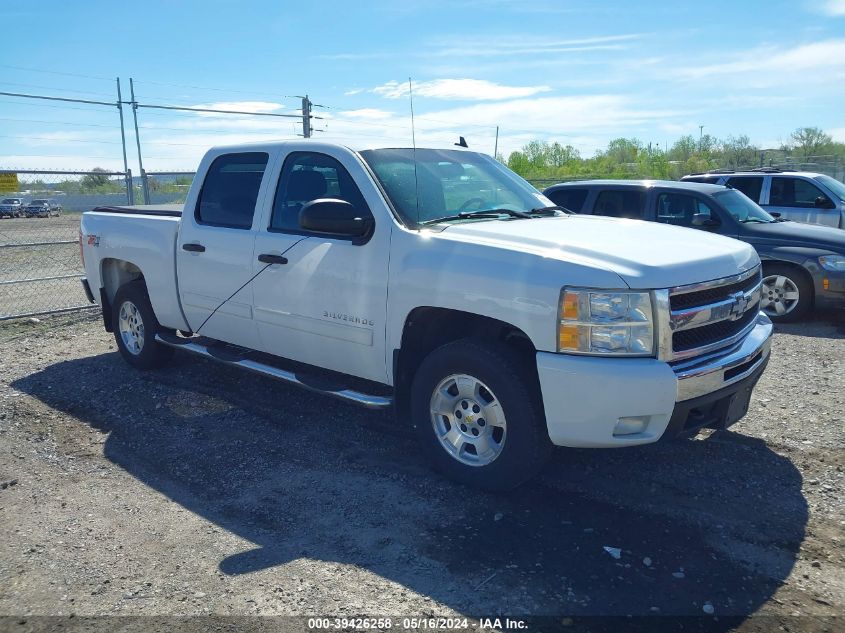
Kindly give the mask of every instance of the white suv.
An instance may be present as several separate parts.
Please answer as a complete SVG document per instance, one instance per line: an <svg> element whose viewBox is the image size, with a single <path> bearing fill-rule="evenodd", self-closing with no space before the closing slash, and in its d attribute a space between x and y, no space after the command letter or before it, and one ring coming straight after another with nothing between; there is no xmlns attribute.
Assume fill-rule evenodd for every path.
<svg viewBox="0 0 845 633"><path fill-rule="evenodd" d="M829 176L812 172L784 171L773 168L762 168L744 172L736 172L728 170L718 170L705 173L685 176L680 180L726 185L739 190L761 206L772 215L799 222L824 225L839 228L845 228L845 184Z"/></svg>

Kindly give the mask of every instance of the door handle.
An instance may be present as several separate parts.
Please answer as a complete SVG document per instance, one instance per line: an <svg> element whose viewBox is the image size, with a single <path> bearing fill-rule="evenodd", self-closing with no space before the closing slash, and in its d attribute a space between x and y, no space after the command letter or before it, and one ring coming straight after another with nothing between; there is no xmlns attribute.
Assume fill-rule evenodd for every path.
<svg viewBox="0 0 845 633"><path fill-rule="evenodd" d="M271 264L284 264L288 263L288 259L280 255L266 254L260 254L258 257L258 261L262 263Z"/></svg>
<svg viewBox="0 0 845 633"><path fill-rule="evenodd" d="M186 251L193 252L205 252L206 249L203 245L194 243L186 243L182 245L182 249Z"/></svg>

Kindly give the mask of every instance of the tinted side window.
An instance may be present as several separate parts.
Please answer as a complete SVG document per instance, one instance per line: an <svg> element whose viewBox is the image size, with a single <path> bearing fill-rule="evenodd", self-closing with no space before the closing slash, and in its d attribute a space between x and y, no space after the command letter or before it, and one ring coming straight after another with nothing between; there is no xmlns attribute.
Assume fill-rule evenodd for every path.
<svg viewBox="0 0 845 633"><path fill-rule="evenodd" d="M304 204L313 200L324 198L339 199L349 202L357 209L369 213L369 209L359 189L346 169L335 159L327 155L313 152L297 152L289 155L284 164L275 198L270 226L270 230L296 231L300 230L299 213Z"/></svg>
<svg viewBox="0 0 845 633"><path fill-rule="evenodd" d="M634 190L606 190L599 193L594 204L593 214L620 218L639 219L643 218L643 210L645 199L645 192Z"/></svg>
<svg viewBox="0 0 845 633"><path fill-rule="evenodd" d="M743 193L753 201L759 204L763 181L763 177L732 177L727 180L727 184L733 188Z"/></svg>
<svg viewBox="0 0 845 633"><path fill-rule="evenodd" d="M717 184L721 177L722 176L715 175L711 176L702 176L684 177L682 180L685 182L694 182L712 184Z"/></svg>
<svg viewBox="0 0 845 633"><path fill-rule="evenodd" d="M236 229L249 229L252 225L252 217L255 213L255 204L258 199L258 193L267 163L268 155L262 152L246 152L241 154L225 154L214 159L203 182L195 214L197 221L201 224L208 224Z"/></svg>
<svg viewBox="0 0 845 633"><path fill-rule="evenodd" d="M251 227L259 190L268 159L268 154L256 152L221 155L215 159L210 166L201 190L195 213L198 223L233 228L247 229Z"/></svg>
<svg viewBox="0 0 845 633"><path fill-rule="evenodd" d="M827 197L818 187L805 180L797 178L772 177L769 205L782 206L803 207L805 208L814 207L816 198L820 196Z"/></svg>
<svg viewBox="0 0 845 633"><path fill-rule="evenodd" d="M694 215L698 214L713 215L711 208L706 203L695 197L687 194L669 193L660 193L657 198L657 221L678 226L693 227L692 220Z"/></svg>
<svg viewBox="0 0 845 633"><path fill-rule="evenodd" d="M547 195L555 204L574 212L580 212L588 194L588 190L584 188L565 188L551 192Z"/></svg>

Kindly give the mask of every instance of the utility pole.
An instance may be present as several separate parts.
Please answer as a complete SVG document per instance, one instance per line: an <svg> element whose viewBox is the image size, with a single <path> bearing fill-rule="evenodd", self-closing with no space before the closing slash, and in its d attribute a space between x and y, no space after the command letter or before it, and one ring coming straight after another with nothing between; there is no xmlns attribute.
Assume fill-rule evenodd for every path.
<svg viewBox="0 0 845 633"><path fill-rule="evenodd" d="M120 79L116 78L118 100L117 105L119 111L120 119L121 136L123 160L128 203L134 205L134 189L133 191L131 172L128 166L124 125L123 106L121 91Z"/></svg>
<svg viewBox="0 0 845 633"><path fill-rule="evenodd" d="M702 150L703 136L703 131L704 125L699 125L700 132L699 147L699 152L703 151Z"/></svg>
<svg viewBox="0 0 845 633"><path fill-rule="evenodd" d="M138 104L135 98L134 91L134 85L133 78L130 78L130 90L131 102L133 111L134 125L137 147L140 173L142 180L142 186L144 201L145 205L150 203L149 191L146 174L143 168L141 150L141 146L138 128L137 114Z"/></svg>
<svg viewBox="0 0 845 633"><path fill-rule="evenodd" d="M303 138L310 138L312 134L311 123L311 112L312 104L307 94L302 99L302 116Z"/></svg>
<svg viewBox="0 0 845 633"><path fill-rule="evenodd" d="M493 155L494 160L498 160L498 143L499 131L499 127L497 124L496 129L495 137L494 152L494 157Z"/></svg>

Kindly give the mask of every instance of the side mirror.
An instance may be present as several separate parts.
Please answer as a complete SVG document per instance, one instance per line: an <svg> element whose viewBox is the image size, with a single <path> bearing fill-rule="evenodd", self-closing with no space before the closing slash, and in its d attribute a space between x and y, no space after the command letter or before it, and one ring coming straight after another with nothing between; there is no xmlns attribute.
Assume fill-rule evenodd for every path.
<svg viewBox="0 0 845 633"><path fill-rule="evenodd" d="M828 209L832 209L836 207L833 202L825 196L818 196L813 203L816 208Z"/></svg>
<svg viewBox="0 0 845 633"><path fill-rule="evenodd" d="M709 214L700 213L698 214L694 214L692 218L692 225L696 227L709 228L715 227L720 225L720 221Z"/></svg>
<svg viewBox="0 0 845 633"><path fill-rule="evenodd" d="M366 236L370 231L374 223L372 216L368 211L360 211L347 201L326 198L318 199L305 203L299 213L299 222L302 229L315 232L354 238L360 238Z"/></svg>

